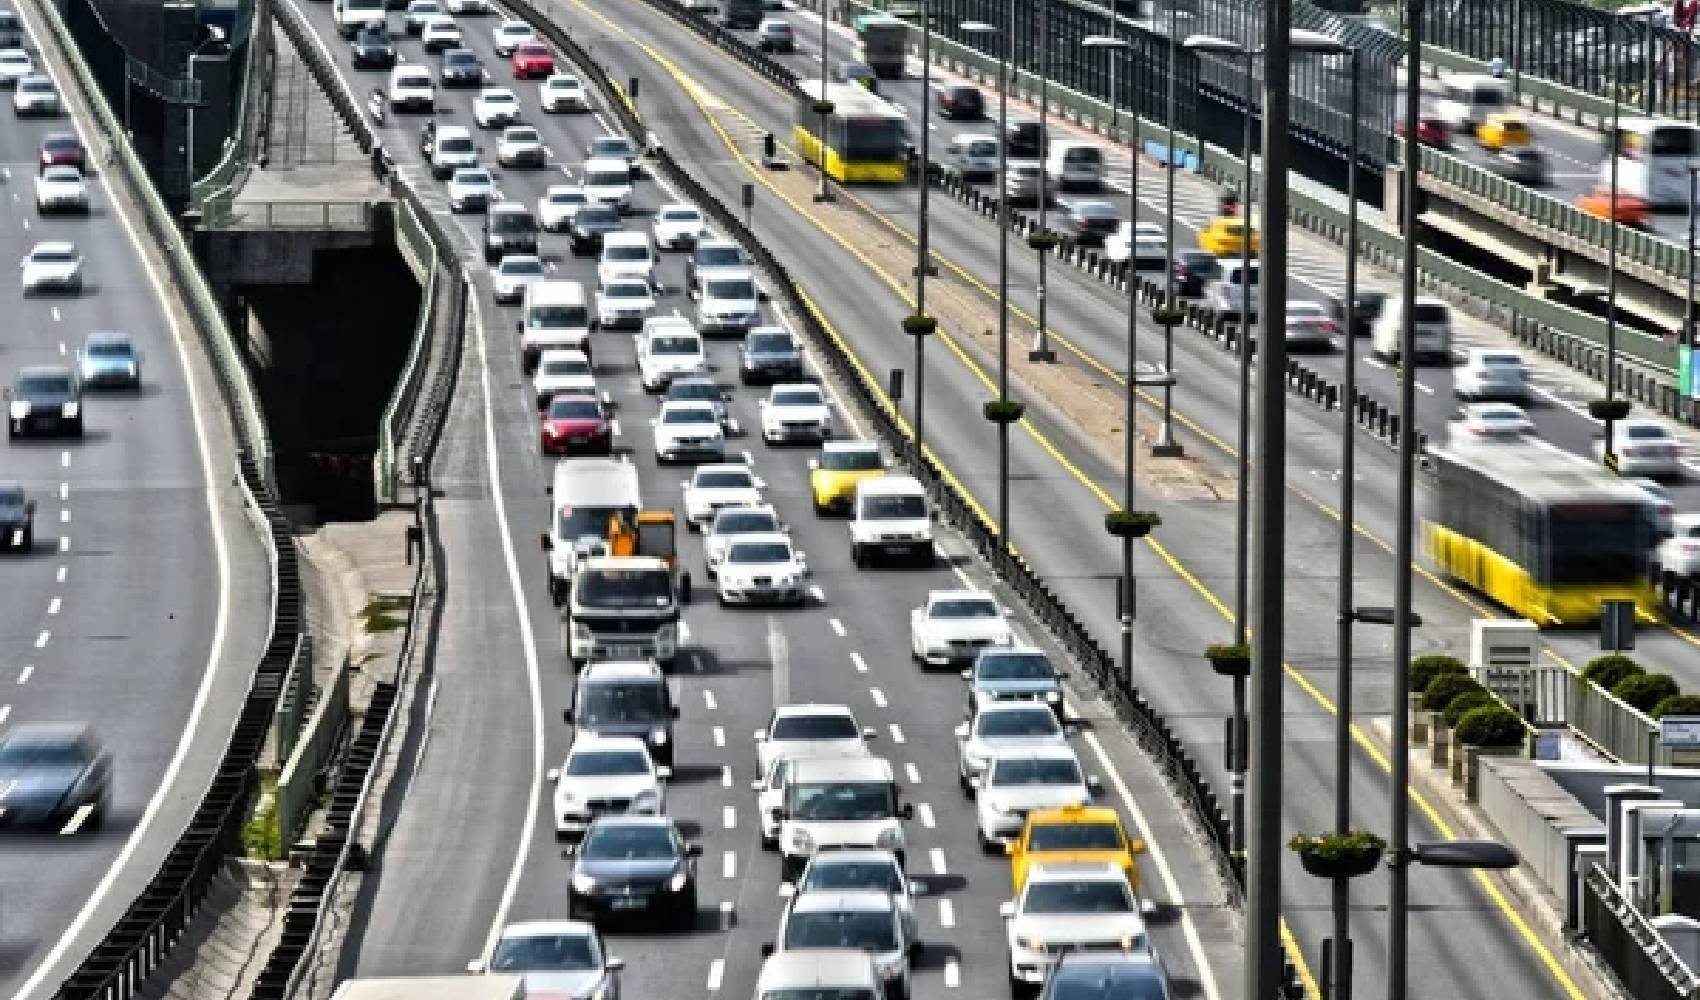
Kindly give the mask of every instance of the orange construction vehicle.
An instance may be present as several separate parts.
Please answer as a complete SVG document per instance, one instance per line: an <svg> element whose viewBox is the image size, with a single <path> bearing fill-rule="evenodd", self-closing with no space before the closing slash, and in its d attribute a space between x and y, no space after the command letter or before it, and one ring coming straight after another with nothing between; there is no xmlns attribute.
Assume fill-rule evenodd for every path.
<svg viewBox="0 0 1700 1000"><path fill-rule="evenodd" d="M676 515L672 510L658 509L646 509L631 513L621 513L611 516L608 530L609 556L646 556L660 559L666 562L674 576L681 600L690 600L691 577L689 572L681 569L676 549Z"/></svg>

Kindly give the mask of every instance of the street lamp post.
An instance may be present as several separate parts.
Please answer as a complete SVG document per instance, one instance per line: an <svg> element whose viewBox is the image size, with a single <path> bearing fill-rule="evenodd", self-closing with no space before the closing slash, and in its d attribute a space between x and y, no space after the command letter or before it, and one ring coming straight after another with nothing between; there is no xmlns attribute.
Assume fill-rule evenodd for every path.
<svg viewBox="0 0 1700 1000"><path fill-rule="evenodd" d="M1606 300L1607 359L1605 377L1605 406L1602 411L1604 427L1604 462L1611 470L1616 471L1615 424L1619 418L1615 404L1617 373L1617 318L1618 260L1620 235L1619 204L1619 160L1621 152L1620 114L1622 77L1617 52L1617 29L1621 19L1644 16L1644 11L1613 13L1608 18L1607 54L1609 65L1612 114L1608 150L1608 205L1610 238ZM1652 79L1650 65L1645 79L1650 89ZM1650 46L1645 53L1650 57Z"/></svg>
<svg viewBox="0 0 1700 1000"><path fill-rule="evenodd" d="M1174 160L1176 145L1176 53L1179 13L1177 0L1169 0L1169 29L1167 33L1167 68L1165 90L1165 106L1167 137L1166 157L1165 234L1166 249L1164 310L1166 314L1176 308L1174 253L1174 228L1176 181L1176 167ZM1182 457L1185 450L1174 437L1172 415L1173 323L1165 321L1163 325L1164 335L1164 378L1162 415L1157 438L1152 447L1153 457Z"/></svg>
<svg viewBox="0 0 1700 1000"><path fill-rule="evenodd" d="M915 315L921 319L921 325L914 329L914 367L915 395L913 407L913 440L916 462L924 464L925 391L925 342L932 325L926 322L926 279L934 271L930 262L929 221L930 165L930 113L931 107L930 78L930 23L932 15L929 0L922 0L916 10L921 22L922 49L922 106L919 169L919 186L916 228L917 244Z"/></svg>
<svg viewBox="0 0 1700 1000"><path fill-rule="evenodd" d="M1001 36L998 84L999 108L998 165L998 219L999 227L998 296L998 399L1008 402L1008 235L1010 226L1007 187L1007 87L1009 72L1009 34L997 26L984 21L964 21L960 29L969 34L983 36ZM997 526L999 543L1007 549L1009 501L1008 475L1009 459L1008 423L998 421L998 478L999 488ZM1013 19L1013 3L1007 7L1007 16Z"/></svg>
<svg viewBox="0 0 1700 1000"><path fill-rule="evenodd" d="M1700 199L1700 167L1690 167L1687 211L1688 219L1688 268L1685 301L1685 315L1683 327L1683 351L1680 360L1683 366L1679 378L1679 385L1684 391L1683 412L1690 408L1690 401L1700 394L1695 387L1693 375L1695 368L1693 354L1696 344L1695 332L1697 224L1697 203Z"/></svg>
<svg viewBox="0 0 1700 1000"><path fill-rule="evenodd" d="M1046 158L1048 153L1048 88L1052 67L1052 53L1049 41L1050 6L1048 0L1040 0L1038 7L1040 19L1038 36L1043 61L1040 74L1039 125L1041 168L1038 174L1038 234L1043 238L1035 247L1038 275L1036 291L1037 322L1034 345L1027 357L1031 363L1053 363L1056 357L1048 344L1047 313L1047 267L1052 248L1049 239L1048 214L1050 195Z"/></svg>
<svg viewBox="0 0 1700 1000"><path fill-rule="evenodd" d="M831 114L832 104L828 97L829 89L829 0L820 0L820 56L821 60L819 98L813 107L820 120L819 186L813 200L819 204L834 200L829 186L825 146L827 127L827 116Z"/></svg>

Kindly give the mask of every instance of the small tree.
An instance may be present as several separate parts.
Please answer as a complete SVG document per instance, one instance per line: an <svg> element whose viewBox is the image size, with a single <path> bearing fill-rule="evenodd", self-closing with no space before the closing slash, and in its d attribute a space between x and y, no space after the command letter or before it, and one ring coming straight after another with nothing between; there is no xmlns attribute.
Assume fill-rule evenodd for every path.
<svg viewBox="0 0 1700 1000"><path fill-rule="evenodd" d="M1610 690L1612 694L1627 704L1643 712L1649 712L1663 700L1681 693L1677 682L1669 674L1652 674L1638 673L1626 677Z"/></svg>
<svg viewBox="0 0 1700 1000"><path fill-rule="evenodd" d="M1689 715L1700 715L1700 695L1686 694L1677 694L1665 698L1657 703L1650 714L1657 720L1668 715L1684 716Z"/></svg>
<svg viewBox="0 0 1700 1000"><path fill-rule="evenodd" d="M1614 653L1596 657L1585 666L1582 676L1586 680L1591 681L1607 691L1611 691L1627 676L1644 673L1644 669L1633 659L1621 654Z"/></svg>
<svg viewBox="0 0 1700 1000"><path fill-rule="evenodd" d="M1463 715L1455 732L1459 743L1469 746L1497 748L1518 746L1526 740L1528 730L1522 718L1514 711L1502 705L1477 707Z"/></svg>
<svg viewBox="0 0 1700 1000"><path fill-rule="evenodd" d="M1429 684L1437 675L1445 673L1463 674L1467 672L1466 665L1456 657L1444 654L1427 654L1412 659L1408 675L1408 687L1411 692L1425 692Z"/></svg>
<svg viewBox="0 0 1700 1000"><path fill-rule="evenodd" d="M1456 729L1463 716L1473 709L1498 704L1498 701L1489 691L1483 690L1468 690L1456 695L1441 713L1442 720L1448 729Z"/></svg>
<svg viewBox="0 0 1700 1000"><path fill-rule="evenodd" d="M1465 674L1456 674L1445 673L1436 676L1425 689L1422 706L1424 710L1432 712L1443 712L1455 697L1467 691L1484 690L1479 682Z"/></svg>

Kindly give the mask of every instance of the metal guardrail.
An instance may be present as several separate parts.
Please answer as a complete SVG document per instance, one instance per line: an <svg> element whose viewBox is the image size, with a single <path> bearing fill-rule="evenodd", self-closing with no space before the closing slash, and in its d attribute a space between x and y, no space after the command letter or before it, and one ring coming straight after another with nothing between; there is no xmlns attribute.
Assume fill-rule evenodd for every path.
<svg viewBox="0 0 1700 1000"><path fill-rule="evenodd" d="M318 796L324 771L348 723L350 715L350 665L346 657L321 689L310 723L303 732L304 738L294 745L277 779L274 792L276 822L281 843L286 851L295 842Z"/></svg>
<svg viewBox="0 0 1700 1000"><path fill-rule="evenodd" d="M316 231L366 231L371 228L374 211L374 204L368 200L348 200L237 202L235 189L227 202L215 197L206 203L209 209L217 208L216 212L208 211L201 220L208 229L302 229Z"/></svg>
<svg viewBox="0 0 1700 1000"><path fill-rule="evenodd" d="M439 286L448 279L438 264L438 251L417 225L412 206L405 203L396 221L403 238L397 243L415 256L427 254L422 261L424 292L408 357L380 419L377 447L374 454L374 481L379 504L393 504L398 498L397 450L411 418L425 372L426 349L436 320L436 305ZM423 248L414 244L415 233Z"/></svg>
<svg viewBox="0 0 1700 1000"><path fill-rule="evenodd" d="M1620 890L1604 867L1596 864L1591 866L1583 876L1583 934L1605 960L1628 995L1640 1000L1690 1000L1700 993L1700 982L1648 920Z"/></svg>
<svg viewBox="0 0 1700 1000"><path fill-rule="evenodd" d="M254 150L269 127L269 110L275 54L270 28L269 11L272 0L253 0L253 11L249 21L250 29L237 104L237 119L219 160L201 179L191 179L189 203L198 207L219 192L240 188L254 157Z"/></svg>
<svg viewBox="0 0 1700 1000"><path fill-rule="evenodd" d="M314 689L314 670L313 637L307 633L299 636L280 691L278 707L273 719L265 756L278 767L291 756L300 733Z"/></svg>

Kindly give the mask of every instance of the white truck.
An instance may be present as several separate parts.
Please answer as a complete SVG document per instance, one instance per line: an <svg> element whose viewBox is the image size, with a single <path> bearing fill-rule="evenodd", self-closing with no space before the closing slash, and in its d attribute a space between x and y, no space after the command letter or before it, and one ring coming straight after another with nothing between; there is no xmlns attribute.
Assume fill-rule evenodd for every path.
<svg viewBox="0 0 1700 1000"><path fill-rule="evenodd" d="M333 0L333 18L340 36L345 39L352 39L365 24L375 21L382 22L386 19L386 0Z"/></svg>
<svg viewBox="0 0 1700 1000"><path fill-rule="evenodd" d="M413 976L386 978L350 978L338 984L330 1000L526 1000L525 980L521 975L484 975Z"/></svg>
<svg viewBox="0 0 1700 1000"><path fill-rule="evenodd" d="M549 592L557 607L566 602L579 563L588 556L607 554L612 519L634 517L642 507L638 468L625 458L579 457L560 460L555 467L550 488L552 507L548 529L541 535L541 545L548 558Z"/></svg>

